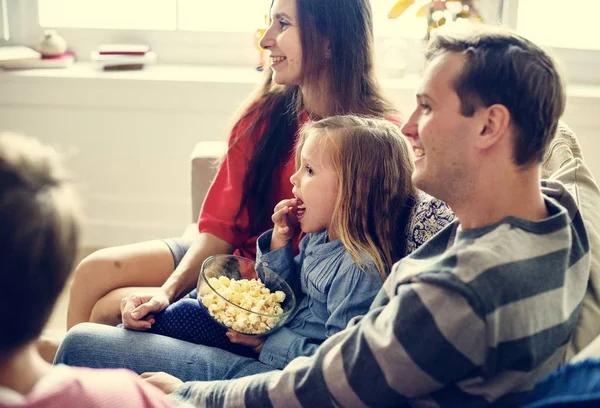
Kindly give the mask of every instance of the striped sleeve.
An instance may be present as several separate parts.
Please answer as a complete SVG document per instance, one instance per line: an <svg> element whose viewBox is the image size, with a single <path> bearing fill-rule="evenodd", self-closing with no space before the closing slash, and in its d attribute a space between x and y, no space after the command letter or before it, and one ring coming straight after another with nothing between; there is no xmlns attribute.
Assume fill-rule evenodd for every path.
<svg viewBox="0 0 600 408"><path fill-rule="evenodd" d="M460 291L438 285L416 282L400 286L399 291L387 305L372 310L362 319L360 324L334 335L326 341L313 357L295 359L284 371L268 373L227 382L208 383L187 383L178 390L178 395L199 406L246 406L249 401L254 406L379 406L397 406L411 399L431 394L449 384L457 382L480 367L485 360L485 321L472 309L473 299L468 300Z"/></svg>

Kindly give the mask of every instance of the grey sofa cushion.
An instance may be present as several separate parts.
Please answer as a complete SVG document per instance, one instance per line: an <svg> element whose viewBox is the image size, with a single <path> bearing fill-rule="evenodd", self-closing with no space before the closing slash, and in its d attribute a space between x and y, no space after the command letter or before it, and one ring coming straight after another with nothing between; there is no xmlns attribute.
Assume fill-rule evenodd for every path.
<svg viewBox="0 0 600 408"><path fill-rule="evenodd" d="M591 253L591 263L590 278L581 313L577 326L567 350L567 361L578 353L600 335L600 195L600 191L588 167L584 164L581 150L574 134L564 123L560 123L557 134L550 146L542 164L541 174L542 178L556 179L562 182L574 197L579 206L587 231ZM596 355L600 356L600 346Z"/></svg>
<svg viewBox="0 0 600 408"><path fill-rule="evenodd" d="M567 359L570 359L600 335L600 208L600 191L590 171L580 158L573 158L563 164L559 170L550 177L554 179L560 180L575 198L579 206L588 236L591 254L591 261L590 278L581 313L578 323L567 352Z"/></svg>

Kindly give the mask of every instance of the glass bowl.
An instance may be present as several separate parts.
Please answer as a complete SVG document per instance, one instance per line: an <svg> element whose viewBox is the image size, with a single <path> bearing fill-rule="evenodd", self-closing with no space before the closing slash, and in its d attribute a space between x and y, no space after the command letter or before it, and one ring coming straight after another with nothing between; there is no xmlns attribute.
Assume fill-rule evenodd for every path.
<svg viewBox="0 0 600 408"><path fill-rule="evenodd" d="M203 262L197 288L198 300L208 314L224 327L248 335L266 335L284 324L295 307L296 301L293 291L283 278L268 268L249 259L232 255L216 255L208 258Z"/></svg>

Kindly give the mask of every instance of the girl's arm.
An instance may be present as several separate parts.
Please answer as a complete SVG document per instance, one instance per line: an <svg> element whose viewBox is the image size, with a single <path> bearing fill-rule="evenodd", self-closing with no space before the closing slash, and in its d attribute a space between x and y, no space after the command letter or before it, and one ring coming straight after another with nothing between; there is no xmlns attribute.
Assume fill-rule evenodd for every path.
<svg viewBox="0 0 600 408"><path fill-rule="evenodd" d="M271 245L273 230L269 230L261 235L257 241L257 252L256 263L272 270L284 279L292 289L297 299L302 296L300 277L300 271L304 256L305 251L311 235L306 235L301 241L299 245L299 254L294 257L292 241L290 241L283 247L273 250L270 249Z"/></svg>
<svg viewBox="0 0 600 408"><path fill-rule="evenodd" d="M347 265L343 265L332 281L327 297L327 307L329 316L325 323L327 338L344 329L352 318L366 314L373 300L381 288L383 282L375 270L367 272L363 271L353 263L348 262ZM261 350L259 361L281 370L293 359L300 356L309 356L315 353L322 341L302 336L284 326L266 338Z"/></svg>

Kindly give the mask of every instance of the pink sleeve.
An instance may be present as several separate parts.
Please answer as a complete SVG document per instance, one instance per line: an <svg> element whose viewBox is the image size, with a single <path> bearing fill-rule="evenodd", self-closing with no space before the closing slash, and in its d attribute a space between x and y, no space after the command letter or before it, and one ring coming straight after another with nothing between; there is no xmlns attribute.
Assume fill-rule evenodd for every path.
<svg viewBox="0 0 600 408"><path fill-rule="evenodd" d="M133 373L134 386L137 390L139 397L142 402L144 408L171 408L175 407L175 403L166 397L168 396L161 391L161 390L146 382Z"/></svg>
<svg viewBox="0 0 600 408"><path fill-rule="evenodd" d="M143 380L133 372L123 369L100 369L78 368L72 367L73 382L59 393L56 396L62 408L79 407L101 408L108 407L133 408L175 408L175 402L170 400L162 391Z"/></svg>

